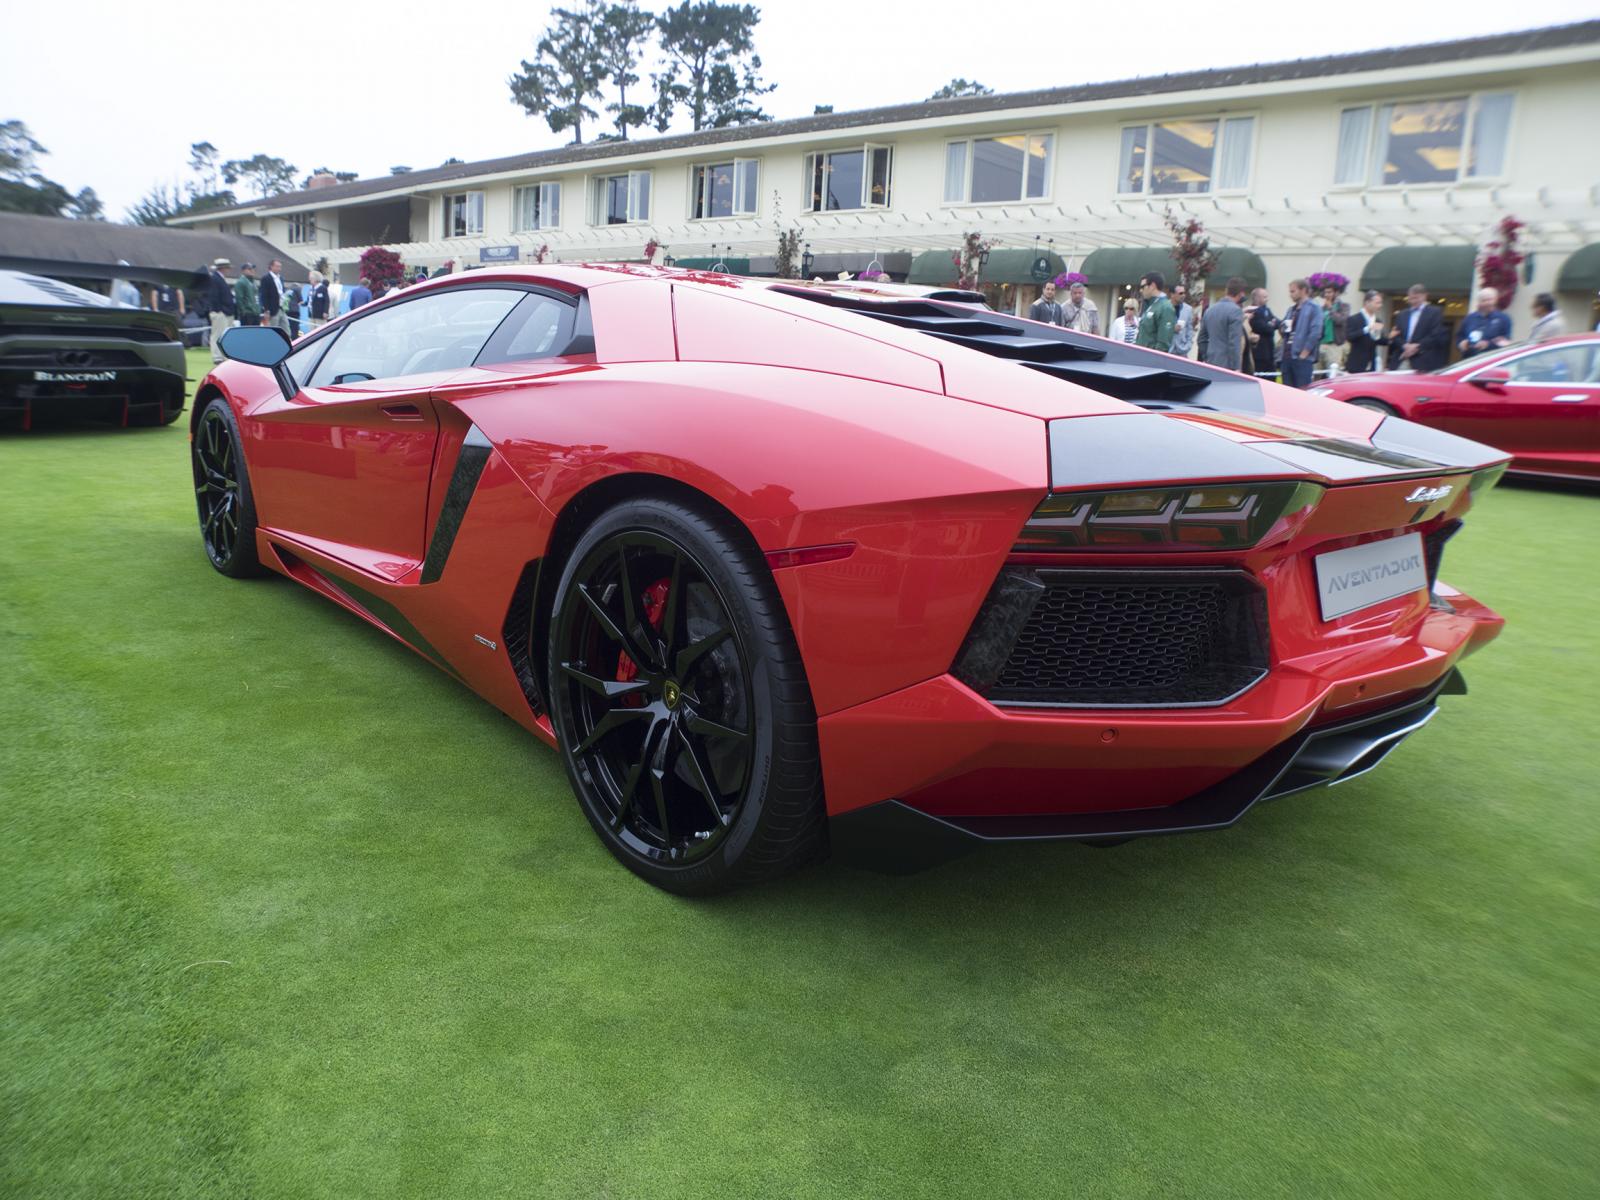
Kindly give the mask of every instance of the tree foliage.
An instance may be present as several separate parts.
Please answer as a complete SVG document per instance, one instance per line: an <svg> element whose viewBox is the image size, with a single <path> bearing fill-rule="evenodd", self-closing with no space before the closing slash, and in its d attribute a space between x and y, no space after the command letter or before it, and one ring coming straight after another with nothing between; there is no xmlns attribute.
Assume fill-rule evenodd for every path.
<svg viewBox="0 0 1600 1200"><path fill-rule="evenodd" d="M1168 208L1164 218L1173 241L1170 254L1175 266L1176 279L1184 285L1190 295L1197 295L1205 279L1215 271L1217 264L1217 255L1212 249L1203 224L1196 218L1183 218Z"/></svg>
<svg viewBox="0 0 1600 1200"><path fill-rule="evenodd" d="M92 188L84 188L76 193L43 175L37 168L37 159L50 152L32 136L26 124L17 118L0 121L0 211L4 211L85 219L103 219L103 205Z"/></svg>
<svg viewBox="0 0 1600 1200"><path fill-rule="evenodd" d="M968 96L984 96L993 94L993 89L974 81L969 81L963 78L955 78L935 92L929 99L934 100L950 99Z"/></svg>
<svg viewBox="0 0 1600 1200"><path fill-rule="evenodd" d="M325 167L317 167L305 176L298 185L301 190L309 188L314 178L319 175L331 175L339 183L351 182L359 178L358 173L345 171L334 171Z"/></svg>
<svg viewBox="0 0 1600 1200"><path fill-rule="evenodd" d="M252 187L251 196L265 198L293 190L296 168L281 158L258 153L247 159L229 160L221 165L223 180L230 185L245 183Z"/></svg>
<svg viewBox="0 0 1600 1200"><path fill-rule="evenodd" d="M537 42L534 60L521 60L522 71L508 80L514 103L519 103L530 116L542 117L554 134L572 128L575 143L582 143L582 123L599 115L588 102L599 97L599 86L603 78L594 15L599 5L592 2L578 10L557 8L551 11L553 21Z"/></svg>
<svg viewBox="0 0 1600 1200"><path fill-rule="evenodd" d="M359 260L359 274L368 279L375 288L381 285L386 288L402 281L405 274L405 267L399 254L384 246L376 245L364 250Z"/></svg>
<svg viewBox="0 0 1600 1200"><path fill-rule="evenodd" d="M648 119L648 107L637 103L629 104L627 97L628 88L641 81L637 69L656 23L655 15L639 8L634 0L624 0L624 3L594 4L596 53L599 72L617 91L617 99L604 107L612 116L617 139L626 141L629 127L642 127Z"/></svg>
<svg viewBox="0 0 1600 1200"><path fill-rule="evenodd" d="M666 70L653 76L656 92L653 116L656 129L664 133L678 107L687 108L694 131L772 119L758 105L758 98L776 87L760 83L760 57L754 54L754 31L761 15L755 5L719 3L715 0L685 0L656 18L661 47L667 59Z"/></svg>

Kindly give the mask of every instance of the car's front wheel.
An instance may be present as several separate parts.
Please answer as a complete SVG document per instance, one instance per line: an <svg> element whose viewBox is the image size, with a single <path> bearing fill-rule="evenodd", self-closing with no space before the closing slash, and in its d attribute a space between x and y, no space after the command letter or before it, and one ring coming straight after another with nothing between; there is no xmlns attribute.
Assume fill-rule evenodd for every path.
<svg viewBox="0 0 1600 1200"><path fill-rule="evenodd" d="M549 641L551 715L570 778L587 817L612 853L642 878L678 894L705 894L774 876L819 854L825 834L815 717L805 673L777 590L759 550L742 529L674 499L629 500L601 514L575 545L558 585Z"/></svg>
<svg viewBox="0 0 1600 1200"><path fill-rule="evenodd" d="M256 522L253 499L236 420L226 401L217 396L206 406L195 429L191 451L198 513L204 547L213 567L224 575L241 578L262 573L255 546Z"/></svg>

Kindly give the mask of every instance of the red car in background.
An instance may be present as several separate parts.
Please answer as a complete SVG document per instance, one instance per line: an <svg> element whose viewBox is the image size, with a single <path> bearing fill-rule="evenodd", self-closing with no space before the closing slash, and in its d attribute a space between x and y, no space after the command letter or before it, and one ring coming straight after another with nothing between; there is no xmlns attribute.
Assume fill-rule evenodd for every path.
<svg viewBox="0 0 1600 1200"><path fill-rule="evenodd" d="M1600 480L1600 334L1586 333L1535 343L1521 343L1462 361L1433 372L1388 372L1345 375L1313 389L1309 392L1421 423L1500 448L1513 455L1512 472L1580 480Z"/></svg>

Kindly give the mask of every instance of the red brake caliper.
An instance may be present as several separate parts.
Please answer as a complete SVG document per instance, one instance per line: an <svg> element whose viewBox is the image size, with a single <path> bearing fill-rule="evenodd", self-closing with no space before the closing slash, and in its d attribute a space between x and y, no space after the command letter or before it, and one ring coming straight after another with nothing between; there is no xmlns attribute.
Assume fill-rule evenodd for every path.
<svg viewBox="0 0 1600 1200"><path fill-rule="evenodd" d="M669 591L670 584L668 578L662 578L646 589L642 596L645 617L653 629L659 631L661 619ZM623 682L631 682L637 677L638 666L624 650L619 653L616 680Z"/></svg>

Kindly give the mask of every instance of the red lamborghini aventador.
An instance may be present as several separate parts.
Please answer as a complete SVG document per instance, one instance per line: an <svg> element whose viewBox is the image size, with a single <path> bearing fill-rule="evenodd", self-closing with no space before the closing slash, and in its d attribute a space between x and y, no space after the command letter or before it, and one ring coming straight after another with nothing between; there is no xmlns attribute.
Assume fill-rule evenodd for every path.
<svg viewBox="0 0 1600 1200"><path fill-rule="evenodd" d="M205 552L225 576L279 571L375 624L559 748L582 809L609 850L641 876L674 892L704 892L772 875L826 851L901 862L935 858L987 840L1052 838L1101 841L1230 825L1257 801L1358 775L1433 716L1439 695L1463 690L1456 664L1499 632L1501 618L1437 578L1441 554L1469 507L1505 469L1506 455L1460 437L1189 361L976 308L970 295L810 285L619 265L487 270L421 285L353 313L292 345L272 329L231 330L193 408L193 469Z"/></svg>

